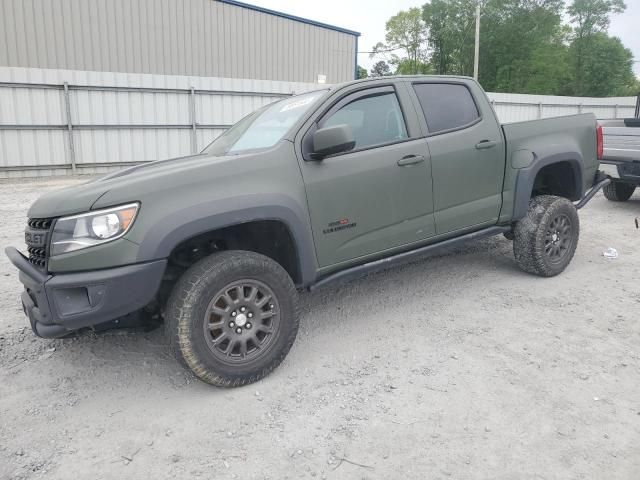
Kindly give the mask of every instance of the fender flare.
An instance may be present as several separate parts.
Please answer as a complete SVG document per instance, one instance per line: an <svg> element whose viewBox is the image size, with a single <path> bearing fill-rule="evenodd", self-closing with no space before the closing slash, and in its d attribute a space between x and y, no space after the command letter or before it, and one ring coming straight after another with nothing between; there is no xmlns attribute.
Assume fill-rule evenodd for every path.
<svg viewBox="0 0 640 480"><path fill-rule="evenodd" d="M568 152L554 153L539 157L534 152L534 159L532 163L526 167L518 170L515 187L513 221L518 220L524 217L528 209L536 177L541 169L550 165L565 162L570 164L574 172L575 190L578 197L570 200L579 200L584 194L583 172L584 168L584 163L582 155L576 151L566 151Z"/></svg>
<svg viewBox="0 0 640 480"><path fill-rule="evenodd" d="M296 251L297 262L301 278L301 286L307 286L315 281L318 271L312 234L306 212L294 199L283 194L270 193L248 195L227 199L208 201L173 212L149 229L140 243L137 260L141 262L153 259L168 258L173 249L184 241L210 231L253 221L270 220L282 222L290 232Z"/></svg>

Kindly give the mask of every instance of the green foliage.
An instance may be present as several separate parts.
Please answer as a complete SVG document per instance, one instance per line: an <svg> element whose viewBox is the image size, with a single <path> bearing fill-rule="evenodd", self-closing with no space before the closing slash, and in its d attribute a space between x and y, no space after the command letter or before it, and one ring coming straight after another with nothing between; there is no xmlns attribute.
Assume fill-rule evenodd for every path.
<svg viewBox="0 0 640 480"><path fill-rule="evenodd" d="M538 56L554 43L558 46L557 38L561 23L563 0L486 0L481 21L480 62L479 78L486 89L493 91L510 91L516 93L525 93L532 69L531 62L535 52Z"/></svg>
<svg viewBox="0 0 640 480"><path fill-rule="evenodd" d="M403 73L420 73L421 64L425 63L427 59L426 42L426 27L422 18L421 9L415 7L405 11L401 11L387 21L386 28L385 43L379 43L374 46L372 56L382 53L387 54L389 58L388 63L396 67L396 73L401 64ZM404 56L399 56L395 51L400 51Z"/></svg>
<svg viewBox="0 0 640 480"><path fill-rule="evenodd" d="M623 93L623 96L636 96L640 95L640 79L637 77L635 77L632 83L626 89Z"/></svg>
<svg viewBox="0 0 640 480"><path fill-rule="evenodd" d="M613 95L624 88L624 84L629 84L628 75L632 76L632 56L629 51L630 58L625 62L625 50L619 39L617 43L603 33L608 27L610 14L621 13L627 8L622 0L574 0L567 10L574 28L574 38L570 47L571 57L571 67L573 71L574 80L573 85L576 95L588 95L586 92L601 91L610 92L605 94ZM606 60L601 56L605 51L611 53L614 58L623 63L612 65L616 71L614 75L615 81L608 81L597 70L596 60ZM619 72L620 68L624 69L628 62L628 72ZM597 87L596 82L604 80L602 88ZM610 62L606 62L607 66L612 66Z"/></svg>
<svg viewBox="0 0 640 480"><path fill-rule="evenodd" d="M571 22L576 25L575 29L577 38L581 38L592 35L598 32L602 32L607 30L609 26L611 13L612 14L625 12L626 6L623 0L574 0L567 9Z"/></svg>
<svg viewBox="0 0 640 480"><path fill-rule="evenodd" d="M432 68L430 64L418 61L417 63L411 60L404 58L406 59L400 59L395 66L396 68L394 74L397 75L431 74L434 73Z"/></svg>
<svg viewBox="0 0 640 480"><path fill-rule="evenodd" d="M576 38L572 43L569 50L571 56L576 57L578 50L582 56L582 61L580 65L580 70L574 73L581 76L574 84L574 94L581 96L621 96L629 93L637 81L632 72L632 65L633 57L630 50L625 47L618 38L609 36L603 33L595 33L586 38ZM582 42L587 44L582 46Z"/></svg>
<svg viewBox="0 0 640 480"><path fill-rule="evenodd" d="M568 95L573 95L572 87L573 79L570 69L567 66L569 62L569 52L567 46L561 42L551 42L538 45L531 53L530 60L524 69L527 75L520 90L522 93L539 94Z"/></svg>
<svg viewBox="0 0 640 480"><path fill-rule="evenodd" d="M391 75L391 71L389 65L385 61L381 60L381 61L376 62L373 66L370 71L370 77L377 77Z"/></svg>
<svg viewBox="0 0 640 480"><path fill-rule="evenodd" d="M422 16L428 31L428 39L431 49L430 62L435 72L439 74L451 74L472 75L473 70L475 15L475 0L433 0L423 6Z"/></svg>
<svg viewBox="0 0 640 480"><path fill-rule="evenodd" d="M399 12L386 23L386 42L375 46L373 56L382 55L398 74L426 73L472 75L474 56L475 9L478 1L481 6L480 64L479 79L485 89L492 91L540 94L601 96L637 94L640 82L633 74L633 58L631 52L616 38L607 35L611 15L622 13L626 7L623 0L572 0L566 4L564 0L429 0L420 10L415 8ZM566 6L566 18L570 23L562 23ZM376 69L376 75L389 74Z"/></svg>
<svg viewBox="0 0 640 480"><path fill-rule="evenodd" d="M363 79L368 77L368 73L367 70L359 65L357 65L357 79Z"/></svg>

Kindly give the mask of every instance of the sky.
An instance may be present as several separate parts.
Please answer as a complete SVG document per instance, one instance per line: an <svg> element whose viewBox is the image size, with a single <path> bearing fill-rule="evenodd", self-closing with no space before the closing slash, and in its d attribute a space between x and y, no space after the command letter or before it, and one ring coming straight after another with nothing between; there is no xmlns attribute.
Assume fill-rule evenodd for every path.
<svg viewBox="0 0 640 480"><path fill-rule="evenodd" d="M370 51L372 46L384 40L386 21L400 10L405 10L411 7L420 6L426 2L418 0L278 0L244 0L248 3L290 14L322 22L360 32L359 45L359 51L363 52ZM640 0L626 0L627 8L625 14L613 16L609 34L619 37L625 46L630 49L638 61L634 65L635 74L640 77ZM370 59L368 54L361 52L358 56L358 63L369 70L375 60Z"/></svg>

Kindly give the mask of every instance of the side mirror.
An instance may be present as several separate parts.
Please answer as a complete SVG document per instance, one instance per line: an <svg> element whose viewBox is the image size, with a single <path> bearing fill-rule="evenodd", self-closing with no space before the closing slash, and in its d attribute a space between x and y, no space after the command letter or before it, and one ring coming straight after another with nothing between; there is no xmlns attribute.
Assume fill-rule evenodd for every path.
<svg viewBox="0 0 640 480"><path fill-rule="evenodd" d="M352 150L356 144L351 127L346 124L337 125L319 129L313 135L313 151L310 156L314 160L321 160L327 156Z"/></svg>

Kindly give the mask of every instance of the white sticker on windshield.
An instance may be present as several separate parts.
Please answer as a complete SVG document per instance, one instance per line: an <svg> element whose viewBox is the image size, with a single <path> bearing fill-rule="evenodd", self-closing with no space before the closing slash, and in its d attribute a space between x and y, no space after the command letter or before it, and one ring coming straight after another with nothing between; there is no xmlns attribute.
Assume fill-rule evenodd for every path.
<svg viewBox="0 0 640 480"><path fill-rule="evenodd" d="M299 108L307 105L312 102L315 98L314 96L309 96L311 97L304 98L285 105L281 108L280 113Z"/></svg>

